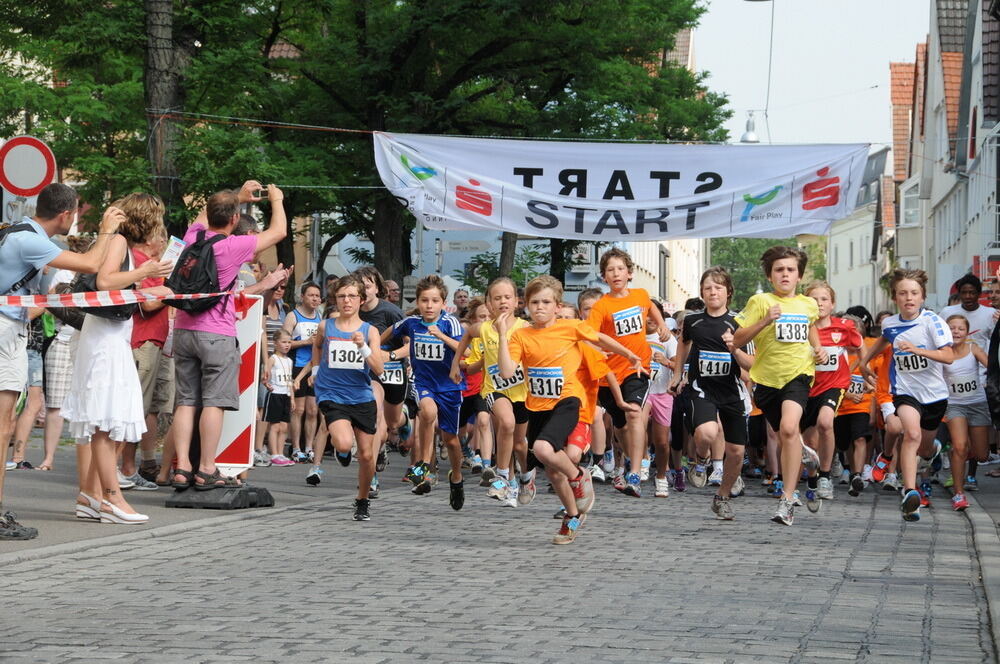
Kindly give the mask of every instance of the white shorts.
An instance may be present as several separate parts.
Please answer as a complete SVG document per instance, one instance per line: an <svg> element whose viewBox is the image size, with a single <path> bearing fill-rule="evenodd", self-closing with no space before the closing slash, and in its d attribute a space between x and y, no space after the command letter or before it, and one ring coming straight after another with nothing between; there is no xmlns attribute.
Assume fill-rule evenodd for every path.
<svg viewBox="0 0 1000 664"><path fill-rule="evenodd" d="M28 376L28 362L26 346L27 340L27 328L25 323L0 315L0 391L11 391L21 393L26 387Z"/></svg>
<svg viewBox="0 0 1000 664"><path fill-rule="evenodd" d="M890 416L895 415L896 412L894 403L889 402L879 404L881 413L884 421Z"/></svg>

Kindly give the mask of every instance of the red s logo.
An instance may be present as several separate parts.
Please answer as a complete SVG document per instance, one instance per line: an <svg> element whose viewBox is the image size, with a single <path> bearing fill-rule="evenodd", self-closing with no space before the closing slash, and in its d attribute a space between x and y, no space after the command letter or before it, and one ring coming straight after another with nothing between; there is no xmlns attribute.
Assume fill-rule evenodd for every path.
<svg viewBox="0 0 1000 664"><path fill-rule="evenodd" d="M826 177L829 173L829 167L825 167L816 172L820 179L806 184L803 189L803 200L802 209L807 210L812 210L824 207L835 206L839 203L840 187L840 177Z"/></svg>
<svg viewBox="0 0 1000 664"><path fill-rule="evenodd" d="M488 192L459 185L455 189L456 201L456 207L463 209L485 216L491 216L493 210L492 197ZM470 178L469 183L474 186L479 186L480 182Z"/></svg>

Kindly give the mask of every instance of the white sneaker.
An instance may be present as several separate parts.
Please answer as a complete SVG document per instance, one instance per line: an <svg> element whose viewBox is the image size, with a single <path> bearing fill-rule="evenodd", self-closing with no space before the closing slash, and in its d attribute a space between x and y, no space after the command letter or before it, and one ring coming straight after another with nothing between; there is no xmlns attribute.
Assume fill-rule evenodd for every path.
<svg viewBox="0 0 1000 664"><path fill-rule="evenodd" d="M834 455L831 467L831 477L839 477L842 473L844 469L840 460L839 455L835 454Z"/></svg>
<svg viewBox="0 0 1000 664"><path fill-rule="evenodd" d="M712 471L708 478L708 484L712 486L720 486L722 482L723 476L723 472L722 468L713 467Z"/></svg>
<svg viewBox="0 0 1000 664"><path fill-rule="evenodd" d="M5 464L5 470L8 471L14 470L17 468L17 464L15 462L11 461L7 461Z"/></svg>
<svg viewBox="0 0 1000 664"><path fill-rule="evenodd" d="M870 483L872 480L872 466L869 464L865 464L863 468L862 479L866 482Z"/></svg>
<svg viewBox="0 0 1000 664"><path fill-rule="evenodd" d="M898 475L895 473L888 473L882 483L883 490L898 492L901 486L898 480Z"/></svg>
<svg viewBox="0 0 1000 664"><path fill-rule="evenodd" d="M132 482L136 491L154 491L159 489L158 485L144 478L137 472L132 475L125 478L128 481Z"/></svg>
<svg viewBox="0 0 1000 664"><path fill-rule="evenodd" d="M797 489L793 494L792 502L792 506L799 507L803 506L803 503L800 497L800 493Z"/></svg>
<svg viewBox="0 0 1000 664"><path fill-rule="evenodd" d="M745 494L745 482L742 476L738 475L730 491L730 497L734 498L742 496Z"/></svg>
<svg viewBox="0 0 1000 664"><path fill-rule="evenodd" d="M123 475L119 468L117 471L117 476L120 490L125 490L132 489L136 484L130 480Z"/></svg>
<svg viewBox="0 0 1000 664"><path fill-rule="evenodd" d="M661 479L656 477L655 482L655 487L654 496L660 498L665 498L669 496L669 481L665 478Z"/></svg>
<svg viewBox="0 0 1000 664"><path fill-rule="evenodd" d="M640 481L648 481L650 477L650 470L651 464L649 458L644 458L641 460L640 473Z"/></svg>
<svg viewBox="0 0 1000 664"><path fill-rule="evenodd" d="M1000 454L995 453L991 453L988 458L987 461L978 465L991 465L995 464L1000 463Z"/></svg>
<svg viewBox="0 0 1000 664"><path fill-rule="evenodd" d="M830 478L822 477L818 478L817 495L821 500L834 500L834 495L833 484Z"/></svg>
<svg viewBox="0 0 1000 664"><path fill-rule="evenodd" d="M508 482L507 490L505 496L500 499L503 506L514 508L518 506L519 487L516 479L515 479Z"/></svg>
<svg viewBox="0 0 1000 664"><path fill-rule="evenodd" d="M603 470L599 464L595 464L590 470L592 479L593 481L602 483L606 482L606 476Z"/></svg>
<svg viewBox="0 0 1000 664"><path fill-rule="evenodd" d="M844 469L840 474L839 484L846 485L850 484L850 472L848 469Z"/></svg>

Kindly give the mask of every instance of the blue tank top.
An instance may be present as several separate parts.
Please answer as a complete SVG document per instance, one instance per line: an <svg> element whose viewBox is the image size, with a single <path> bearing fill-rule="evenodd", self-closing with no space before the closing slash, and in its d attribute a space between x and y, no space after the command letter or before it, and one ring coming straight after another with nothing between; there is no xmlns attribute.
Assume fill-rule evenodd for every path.
<svg viewBox="0 0 1000 664"><path fill-rule="evenodd" d="M315 334L322 319L318 313L313 317L306 317L297 308L293 309L296 320L296 324L292 332L294 342L310 338ZM312 348L309 344L295 349L294 354L294 367L300 367L304 366L310 362L312 357Z"/></svg>
<svg viewBox="0 0 1000 664"><path fill-rule="evenodd" d="M319 369L314 383L317 402L328 401L340 404L355 404L366 403L374 400L369 371L358 347L351 339L354 332L343 332L336 326L336 319L326 320L325 335ZM371 324L363 322L359 330L367 339Z"/></svg>

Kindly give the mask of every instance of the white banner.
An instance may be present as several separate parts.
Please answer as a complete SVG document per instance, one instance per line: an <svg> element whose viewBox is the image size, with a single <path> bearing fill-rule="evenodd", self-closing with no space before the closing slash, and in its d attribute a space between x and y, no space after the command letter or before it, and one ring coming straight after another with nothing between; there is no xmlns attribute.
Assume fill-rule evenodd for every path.
<svg viewBox="0 0 1000 664"><path fill-rule="evenodd" d="M767 146L598 143L466 138L375 132L375 160L382 181L428 229L505 231L537 236L606 241L720 237L788 237L800 234L826 234L831 223L852 213L867 159L868 144L832 144Z"/></svg>

